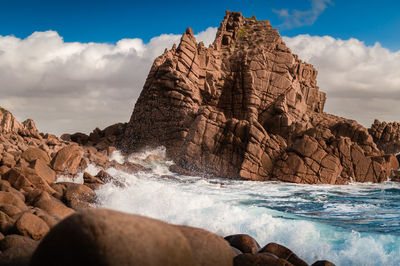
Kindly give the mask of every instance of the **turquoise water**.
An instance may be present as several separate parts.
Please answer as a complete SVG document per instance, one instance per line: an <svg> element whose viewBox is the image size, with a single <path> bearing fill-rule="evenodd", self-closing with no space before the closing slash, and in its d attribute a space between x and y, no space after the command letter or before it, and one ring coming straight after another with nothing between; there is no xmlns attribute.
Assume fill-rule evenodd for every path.
<svg viewBox="0 0 400 266"><path fill-rule="evenodd" d="M147 216L173 223L200 227L224 236L239 233L246 233L254 237L262 246L270 242L277 242L290 248L300 257L310 263L320 259L327 259L338 265L400 265L400 184L389 182L381 184L355 184L344 186L316 185L304 185L270 182L257 182L182 176L170 173L167 166L172 163L161 160L144 162L139 159L147 157L148 153L134 156L131 161L139 162L153 169L152 173L127 174L113 169L107 169L111 174L127 185L123 188L107 184L97 191L99 206ZM167 174L173 176L168 179L161 176ZM162 154L162 149L153 152ZM93 174L97 170L92 168Z"/></svg>

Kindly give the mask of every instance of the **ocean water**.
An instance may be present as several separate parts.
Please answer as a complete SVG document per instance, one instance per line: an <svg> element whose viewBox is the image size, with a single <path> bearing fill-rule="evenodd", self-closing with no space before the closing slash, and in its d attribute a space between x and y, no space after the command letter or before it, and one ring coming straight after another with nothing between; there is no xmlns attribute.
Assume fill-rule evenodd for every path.
<svg viewBox="0 0 400 266"><path fill-rule="evenodd" d="M400 184L391 182L380 184L353 184L345 186L317 185L305 185L271 182L261 182L218 179L208 179L178 175L168 171L168 166L173 163L165 160L165 149L160 148L153 150L131 155L127 160L141 164L152 169L151 173L128 174L111 168L107 171L126 185L118 187L110 183L105 185L97 191L97 206L152 217L171 223L188 225L203 228L223 236L241 233L252 235L262 246L272 241L285 245L310 264L319 259L327 259L338 265L400 265ZM118 152L114 152L110 159L121 162L125 160ZM95 175L99 169L92 165L85 170Z"/></svg>

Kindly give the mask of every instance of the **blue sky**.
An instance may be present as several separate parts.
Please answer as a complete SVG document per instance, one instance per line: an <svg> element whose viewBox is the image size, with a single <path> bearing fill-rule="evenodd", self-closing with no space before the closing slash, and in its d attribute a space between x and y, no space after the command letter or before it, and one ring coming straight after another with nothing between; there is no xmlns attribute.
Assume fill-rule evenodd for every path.
<svg viewBox="0 0 400 266"><path fill-rule="evenodd" d="M123 38L140 38L147 42L153 37L165 33L182 33L187 26L191 26L196 33L210 27L218 27L226 9L240 11L246 16L256 15L257 19L269 19L274 27L278 27L282 35L291 36L306 34L323 36L328 35L336 38L347 39L351 37L364 41L368 45L373 45L376 41L393 51L400 50L400 14L400 1L390 0L375 1L321 0L285 0L255 0L189 1L156 1L96 0L0 0L0 35L14 35L23 39L36 31L56 30L68 42L72 41L87 42L107 42L114 43ZM285 24L286 19L278 14L281 9L286 9L292 20L296 11L306 12L305 17L316 16L315 21L304 21L299 25ZM326 7L312 12L316 4L325 3Z"/></svg>

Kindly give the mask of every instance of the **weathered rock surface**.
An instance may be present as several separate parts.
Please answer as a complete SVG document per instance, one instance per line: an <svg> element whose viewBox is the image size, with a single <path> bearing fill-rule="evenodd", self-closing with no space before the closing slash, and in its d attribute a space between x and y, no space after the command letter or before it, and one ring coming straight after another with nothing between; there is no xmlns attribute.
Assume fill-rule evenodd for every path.
<svg viewBox="0 0 400 266"><path fill-rule="evenodd" d="M190 28L183 34L179 46L166 51L155 60L119 145L127 154L148 147L165 146L169 157L173 159L177 165L176 169L186 170L193 174L206 174L230 178L241 178L253 180L279 180L289 182L319 184L319 183L342 184L352 181L365 182L381 182L387 180L393 169L392 165L378 148L366 129L354 121L324 113L325 93L319 91L316 81L317 72L312 65L303 62L285 45L277 30L273 29L268 21L258 21L254 18L245 18L238 12L227 12L220 26L214 43L207 49L202 43L197 43Z"/></svg>
<svg viewBox="0 0 400 266"><path fill-rule="evenodd" d="M378 147L387 153L400 153L400 123L398 122L386 123L388 122L380 122L379 120L375 120L370 129L369 128L369 132L372 136Z"/></svg>

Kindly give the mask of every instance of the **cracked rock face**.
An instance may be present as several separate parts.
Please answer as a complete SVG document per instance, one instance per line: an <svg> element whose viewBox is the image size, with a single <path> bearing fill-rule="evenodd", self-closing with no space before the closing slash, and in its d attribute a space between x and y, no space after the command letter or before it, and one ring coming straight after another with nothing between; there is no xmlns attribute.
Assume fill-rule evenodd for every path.
<svg viewBox="0 0 400 266"><path fill-rule="evenodd" d="M380 149L387 153L400 153L400 122L393 122L389 123L385 122L381 122L376 119L369 130L369 134L370 133Z"/></svg>
<svg viewBox="0 0 400 266"><path fill-rule="evenodd" d="M208 49L201 43L197 43L190 28L184 33L178 46L166 51L155 60L119 146L127 153L148 147L165 146L169 155L178 166L194 174L207 174L221 177L257 180L277 180L300 183L318 183L343 184L353 180L363 182L382 182L390 175L392 167L391 159L378 149L368 131L356 122L324 113L325 93L319 91L316 81L317 72L312 65L302 62L284 43L277 30L273 29L268 21L258 21L254 18L245 18L238 12L227 12L217 32L215 42Z"/></svg>

